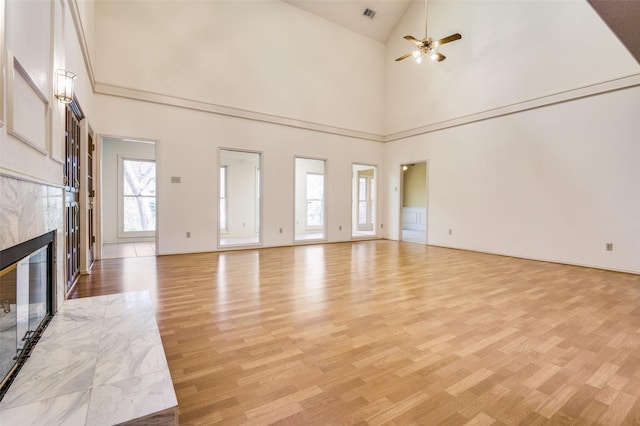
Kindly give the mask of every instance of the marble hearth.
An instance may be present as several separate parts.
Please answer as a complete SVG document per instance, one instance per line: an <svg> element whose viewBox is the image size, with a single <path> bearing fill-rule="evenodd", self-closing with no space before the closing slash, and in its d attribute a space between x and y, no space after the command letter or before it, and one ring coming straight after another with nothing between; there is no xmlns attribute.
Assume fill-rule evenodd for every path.
<svg viewBox="0 0 640 426"><path fill-rule="evenodd" d="M0 403L0 415L4 424L38 425L110 425L122 423L129 425L177 425L177 401L150 299L147 292L132 292L106 296L67 300L52 320L6 395Z"/></svg>

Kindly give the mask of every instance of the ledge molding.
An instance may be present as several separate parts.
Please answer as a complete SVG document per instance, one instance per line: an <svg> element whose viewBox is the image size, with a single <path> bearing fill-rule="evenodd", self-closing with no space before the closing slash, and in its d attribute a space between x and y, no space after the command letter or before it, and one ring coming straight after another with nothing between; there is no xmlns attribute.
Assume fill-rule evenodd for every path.
<svg viewBox="0 0 640 426"><path fill-rule="evenodd" d="M460 126L471 123L490 119L557 104L576 100L619 90L640 86L640 73L545 96L540 97L456 118L384 135L343 128L274 115L267 114L183 98L138 90L100 82L93 83L94 93L110 96L176 107L244 119L274 124L365 140L384 143Z"/></svg>

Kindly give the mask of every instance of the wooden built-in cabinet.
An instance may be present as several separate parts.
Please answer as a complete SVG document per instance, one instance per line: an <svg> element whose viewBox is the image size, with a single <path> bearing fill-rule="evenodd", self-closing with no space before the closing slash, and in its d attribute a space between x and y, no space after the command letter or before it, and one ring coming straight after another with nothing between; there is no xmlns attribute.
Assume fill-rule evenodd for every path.
<svg viewBox="0 0 640 426"><path fill-rule="evenodd" d="M64 182L65 186L65 211L66 217L65 238L66 287L67 291L73 286L79 274L80 254L80 211L79 196L81 188L80 181L80 152L81 130L80 121L85 117L75 101L66 106L65 144Z"/></svg>

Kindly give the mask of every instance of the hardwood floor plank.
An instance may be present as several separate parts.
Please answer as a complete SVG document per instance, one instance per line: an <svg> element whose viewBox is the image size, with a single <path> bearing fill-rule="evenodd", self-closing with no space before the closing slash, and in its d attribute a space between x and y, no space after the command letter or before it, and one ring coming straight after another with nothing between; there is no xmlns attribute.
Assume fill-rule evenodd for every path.
<svg viewBox="0 0 640 426"><path fill-rule="evenodd" d="M173 256L108 259L96 263L90 274L81 276L70 297L82 297L140 290L150 292L179 404L179 418L182 425L298 424L309 425L350 424L450 424L455 425L638 424L640 405L640 276L413 244L380 240Z"/></svg>
<svg viewBox="0 0 640 426"><path fill-rule="evenodd" d="M464 423L464 426L489 426L495 423L495 419L481 412L468 421L469 422Z"/></svg>
<svg viewBox="0 0 640 426"><path fill-rule="evenodd" d="M494 372L485 368L481 368L444 390L448 393L454 396L458 396L463 392L473 387L488 378L494 374Z"/></svg>

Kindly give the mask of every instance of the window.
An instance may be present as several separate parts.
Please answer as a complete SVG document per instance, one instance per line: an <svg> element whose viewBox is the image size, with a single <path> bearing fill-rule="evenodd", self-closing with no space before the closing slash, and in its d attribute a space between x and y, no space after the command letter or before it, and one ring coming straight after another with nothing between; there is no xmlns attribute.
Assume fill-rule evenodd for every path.
<svg viewBox="0 0 640 426"><path fill-rule="evenodd" d="M359 176L358 199L359 204L358 209L358 224L359 228L362 227L370 226L370 221L371 217L370 212L370 189L369 178L366 176Z"/></svg>
<svg viewBox="0 0 640 426"><path fill-rule="evenodd" d="M324 223L324 211L323 207L324 193L324 177L322 174L314 173L307 173L306 178L306 198L307 202L306 219L306 226L309 228L322 227Z"/></svg>
<svg viewBox="0 0 640 426"><path fill-rule="evenodd" d="M220 187L219 191L220 195L219 206L220 230L222 232L228 232L227 217L227 166L220 166Z"/></svg>
<svg viewBox="0 0 640 426"><path fill-rule="evenodd" d="M123 233L155 232L156 226L156 166L155 161L143 160L122 159L122 180L123 184L122 201L122 229Z"/></svg>

